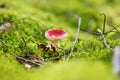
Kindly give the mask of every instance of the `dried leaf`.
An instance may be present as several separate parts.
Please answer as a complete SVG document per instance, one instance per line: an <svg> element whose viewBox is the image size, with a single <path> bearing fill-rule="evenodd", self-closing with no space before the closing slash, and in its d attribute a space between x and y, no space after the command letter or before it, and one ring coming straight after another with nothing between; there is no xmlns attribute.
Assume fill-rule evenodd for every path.
<svg viewBox="0 0 120 80"><path fill-rule="evenodd" d="M51 45L49 47L50 51L55 52L57 51L57 46L53 44L49 44Z"/></svg>
<svg viewBox="0 0 120 80"><path fill-rule="evenodd" d="M16 55L16 59L22 64L25 64L26 69L28 67L28 68L31 66L31 67L41 66L45 64L44 59L39 55L38 54L31 54L32 55L26 56L25 54L24 56L18 56L18 55ZM27 65L26 65L27 64ZM29 66L28 65L29 65Z"/></svg>
<svg viewBox="0 0 120 80"><path fill-rule="evenodd" d="M38 48L43 49L41 50L46 51L50 48L45 45L46 44L39 43L38 46Z"/></svg>
<svg viewBox="0 0 120 80"><path fill-rule="evenodd" d="M41 50L45 51L49 50L54 53L55 52L57 51L57 46L53 44L52 43L47 45L40 43L38 44L38 48L43 49Z"/></svg>

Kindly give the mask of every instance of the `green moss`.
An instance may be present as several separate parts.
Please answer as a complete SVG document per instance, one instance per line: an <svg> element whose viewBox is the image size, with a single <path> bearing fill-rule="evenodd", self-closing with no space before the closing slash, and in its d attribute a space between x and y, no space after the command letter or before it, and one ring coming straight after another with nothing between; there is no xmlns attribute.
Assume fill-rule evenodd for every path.
<svg viewBox="0 0 120 80"><path fill-rule="evenodd" d="M59 42L59 46L67 51L67 53L69 52L74 42L76 36L78 20L76 19L75 15L80 16L82 19L81 28L85 30L88 30L92 32L96 32L97 27L98 28L102 29L103 21L103 17L99 16L100 13L104 13L107 15L107 19L106 26L107 31L110 30L109 24L110 22L114 25L119 25L119 5L117 1L117 0L110 4L110 0L105 1L103 0L98 1L94 0L68 0L63 0L65 1L57 0L12 0L14 1L6 0L1 0L0 5L3 4L7 7L3 8L0 7L0 22L5 22L9 20L14 20L24 18L28 18L26 19L13 22L13 28L3 33L0 33L0 37L2 40L2 44L0 44L0 72L1 70L0 76L2 80L5 80L10 78L13 77L13 80L19 80L23 79L28 80L32 80L47 79L51 80L55 79L59 80L63 79L68 80L78 79L89 80L87 79L96 80L112 80L113 76L111 72L111 65L109 65L110 62L111 63L112 54L112 50L108 49L104 46L102 39L101 41L101 36L94 36L81 31L80 33L79 40L76 46L75 47L74 53L71 57L73 62L64 64L63 62L61 63L58 62L57 64L51 62L50 66L48 65L44 68L37 69L33 69L29 71L25 70L23 65L19 64L15 58L16 53L17 54L21 54L19 55L25 54L26 50L24 44L24 43L21 38L21 36L23 36L28 46L29 50L32 55L32 53L41 54L44 58L46 57L50 57L49 52L45 52L37 48L37 43L41 43L48 44L51 42L45 38L45 34L44 34L46 30L54 28L58 28L66 30L68 33L68 37L60 41ZM112 33L106 36L107 41L111 47L113 49L116 45L120 45L120 42L118 33ZM52 56L58 56L64 54L64 50L59 50ZM86 59L85 60L85 61L81 62L82 58ZM93 61L93 63L91 62L92 63L86 62L88 61ZM95 78L93 74L97 74ZM108 64L103 64L101 64L105 62ZM95 73L94 71L94 67L96 71ZM63 73L65 74L63 78ZM116 26L118 29L120 28ZM78 59L77 63L76 59ZM93 65L92 67L89 65ZM103 68L106 67L107 65L107 68ZM55 75L57 74L58 76ZM100 77L103 76L105 77Z"/></svg>

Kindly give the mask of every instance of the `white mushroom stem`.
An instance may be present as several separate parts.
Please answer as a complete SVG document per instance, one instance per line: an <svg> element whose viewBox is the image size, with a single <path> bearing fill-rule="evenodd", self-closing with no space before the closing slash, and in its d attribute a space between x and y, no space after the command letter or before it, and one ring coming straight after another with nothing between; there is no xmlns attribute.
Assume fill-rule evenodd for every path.
<svg viewBox="0 0 120 80"><path fill-rule="evenodd" d="M50 43L52 43L56 45L58 44L58 40L55 40Z"/></svg>

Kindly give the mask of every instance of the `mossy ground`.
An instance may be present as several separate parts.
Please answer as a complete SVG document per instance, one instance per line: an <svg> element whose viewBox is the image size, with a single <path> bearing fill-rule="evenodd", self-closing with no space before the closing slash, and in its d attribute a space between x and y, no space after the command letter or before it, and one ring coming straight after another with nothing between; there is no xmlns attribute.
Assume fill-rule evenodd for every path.
<svg viewBox="0 0 120 80"><path fill-rule="evenodd" d="M47 66L46 64L43 68L34 68L30 70L28 70L24 69L24 66L18 63L15 57L16 54L24 54L26 50L25 49L24 44L21 38L23 35L27 43L30 53L42 54L44 56L42 57L48 56L48 55L37 48L37 43L43 43L47 44L50 42L46 39L44 34L46 30L54 28L58 28L66 30L69 34L68 37L63 40L61 40L58 45L64 48L68 51L70 50L74 42L76 36L77 28L77 19L75 19L74 15L79 15L82 19L82 21L81 28L85 30L90 30L91 32L95 32L97 28L98 28L102 29L103 19L104 18L99 15L101 13L105 13L107 17L106 28L107 32L110 28L110 23L113 25L120 25L119 21L120 15L119 16L120 11L119 4L120 0L88 0L53 0L11 0L13 1L7 0L0 0L0 5L4 4L6 8L0 8L0 22L3 22L9 20L14 20L22 18L27 18L29 19L16 21L13 24L13 28L9 30L4 33L0 33L2 41L2 44L0 44L0 76L1 80L22 80L20 79L27 80L41 80L39 79L48 80L102 80L114 80L114 75L112 74L111 65L112 54L112 50L106 48L103 43L100 36L94 36L90 34L88 34L82 31L80 33L79 40L76 46L75 45L75 50L74 55L71 56L71 58L70 62L65 63L61 60L56 63L49 62ZM116 45L120 45L119 35L115 33L111 33L106 37L109 44L113 49ZM56 54L59 55L63 54L63 50L59 50Z"/></svg>

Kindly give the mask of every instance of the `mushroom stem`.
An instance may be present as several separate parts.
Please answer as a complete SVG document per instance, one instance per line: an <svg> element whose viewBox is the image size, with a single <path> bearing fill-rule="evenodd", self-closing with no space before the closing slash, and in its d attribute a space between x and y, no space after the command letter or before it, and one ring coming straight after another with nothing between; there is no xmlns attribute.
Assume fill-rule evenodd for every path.
<svg viewBox="0 0 120 80"><path fill-rule="evenodd" d="M47 47L50 47L50 49L52 52L56 52L58 49L58 40L56 40L52 41L50 44L49 43Z"/></svg>
<svg viewBox="0 0 120 80"><path fill-rule="evenodd" d="M58 40L55 40L51 42L53 44L57 46L58 44Z"/></svg>

